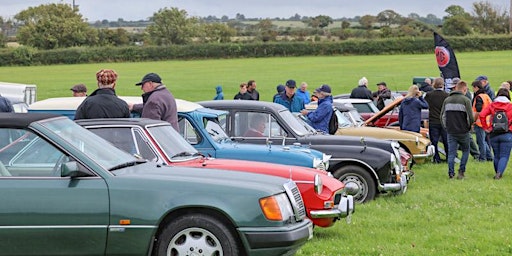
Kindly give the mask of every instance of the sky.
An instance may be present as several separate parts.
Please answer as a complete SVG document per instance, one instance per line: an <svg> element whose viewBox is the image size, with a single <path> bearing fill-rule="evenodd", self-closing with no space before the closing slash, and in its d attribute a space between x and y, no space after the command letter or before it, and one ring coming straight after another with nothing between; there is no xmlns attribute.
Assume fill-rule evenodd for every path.
<svg viewBox="0 0 512 256"><path fill-rule="evenodd" d="M41 0L0 0L0 15L5 19L10 19L16 14L25 9L43 4L58 3L73 4L78 5L80 14L90 22L106 19L110 21L114 21L120 18L126 21L146 20L160 9L175 7L184 10L191 16L205 17L211 15L219 18L226 14L229 18L234 18L238 12L248 18L287 18L296 15L313 17L319 15L325 15L335 18L375 15L384 10L391 9L405 17L412 12L424 17L428 14L433 14L440 18L446 15L444 11L449 5L460 5L468 12L472 13L472 4L477 0L371 0L367 1L361 0L144 0ZM491 0L492 5L508 13L511 0Z"/></svg>

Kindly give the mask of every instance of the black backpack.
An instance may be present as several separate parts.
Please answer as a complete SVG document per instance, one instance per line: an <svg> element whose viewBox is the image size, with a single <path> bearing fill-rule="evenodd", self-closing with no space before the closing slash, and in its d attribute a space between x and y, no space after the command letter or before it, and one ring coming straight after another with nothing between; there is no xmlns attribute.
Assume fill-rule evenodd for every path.
<svg viewBox="0 0 512 256"><path fill-rule="evenodd" d="M329 133L329 134L334 135L338 129L339 124L338 121L335 111L336 110L333 106L333 111L330 118L329 123L328 129Z"/></svg>
<svg viewBox="0 0 512 256"><path fill-rule="evenodd" d="M496 111L493 116L492 125L492 132L500 133L504 133L509 131L509 123L508 118L505 111L503 110L496 110Z"/></svg>

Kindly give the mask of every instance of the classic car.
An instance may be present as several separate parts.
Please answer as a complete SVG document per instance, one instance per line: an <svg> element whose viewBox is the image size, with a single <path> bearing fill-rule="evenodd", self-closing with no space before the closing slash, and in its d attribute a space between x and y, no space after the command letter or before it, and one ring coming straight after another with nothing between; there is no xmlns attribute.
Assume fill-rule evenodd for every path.
<svg viewBox="0 0 512 256"><path fill-rule="evenodd" d="M353 197L345 193L343 184L326 171L303 167L282 165L262 162L222 159L206 157L201 154L181 137L169 123L164 121L141 118L129 118L125 119L86 119L74 121L77 123L110 142L117 147L127 152L155 162L159 164L175 166L185 166L210 169L220 169L250 172L279 176L293 180L297 185L301 193L306 209L307 216L312 220L315 226L324 227L332 226L338 219L348 217L354 212L354 204Z"/></svg>
<svg viewBox="0 0 512 256"><path fill-rule="evenodd" d="M333 104L338 121L338 129L335 134L337 135L364 136L393 141L397 141L400 145L404 149L413 156L414 163L422 163L432 158L434 152L434 148L429 140L419 133L408 131L381 128L368 126L364 121L357 109L338 102L333 102ZM315 109L317 104L311 103L306 106L307 109Z"/></svg>
<svg viewBox="0 0 512 256"><path fill-rule="evenodd" d="M200 118L198 121L201 125L193 125L185 121L182 116L180 124L182 135L187 135L186 139L190 143L202 153L213 157L243 160L260 161L282 164L300 166L311 167L323 170L327 169L330 156L326 155L319 151L293 145L284 147L269 145L265 146L259 145L244 145L223 139L222 131L215 130L216 122L207 122L208 118L208 113L205 119ZM38 101L30 105L28 112L39 113L52 113L64 115L73 120L76 109L84 99L83 97L59 97ZM177 99L177 105L181 115L185 115L189 109L203 108L200 105L183 100ZM126 96L119 97L129 103L138 103L142 102L142 97ZM213 130L206 131L202 124L203 120L209 127L211 126ZM131 116L138 116L135 112ZM196 131L198 135L193 135Z"/></svg>
<svg viewBox="0 0 512 256"><path fill-rule="evenodd" d="M2 137L0 151L0 193L4 195L0 199L0 255L233 255L291 255L312 236L312 223L306 216L300 192L293 181L274 176L219 170L208 170L195 168L162 166L138 159L114 146L65 117L49 114L25 114L0 113L0 133Z"/></svg>
<svg viewBox="0 0 512 256"><path fill-rule="evenodd" d="M345 184L346 188L354 197L357 202L364 202L374 199L378 192L404 193L407 187L407 179L399 159L400 155L398 143L370 138L358 138L350 136L336 136L321 134L307 128L284 106L270 102L252 101L223 100L221 101L209 101L197 102L204 107L228 111L229 112L218 116L219 124L229 135L233 140L243 143L267 144L271 142L275 144L289 145L294 144L306 145L333 156L329 163L328 171ZM248 137L243 134L251 127L250 123L252 119L262 117L266 120L264 137Z"/></svg>

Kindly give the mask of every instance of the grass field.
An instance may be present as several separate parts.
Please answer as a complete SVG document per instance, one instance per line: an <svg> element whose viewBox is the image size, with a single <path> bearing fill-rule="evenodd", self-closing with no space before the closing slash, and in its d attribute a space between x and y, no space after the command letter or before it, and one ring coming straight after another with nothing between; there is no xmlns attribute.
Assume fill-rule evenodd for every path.
<svg viewBox="0 0 512 256"><path fill-rule="evenodd" d="M330 256L335 255L512 255L512 169L507 167L503 180L494 181L492 163L480 163L470 159L465 180L447 180L447 164L415 166L415 179L411 181L407 193L398 197L384 196L363 205L358 205L350 225L342 221L331 228L325 229L316 228L314 238L299 250L298 255ZM95 72L102 68L113 68L119 73L117 91L119 95L140 95L140 88L133 85L147 72L158 72L176 97L194 101L210 99L215 95L214 87L218 84L223 85L226 98L230 98L237 92L239 83L253 78L257 81L262 100L270 100L275 91L275 86L289 79L308 82L311 90L323 83L331 84L334 94L349 92L363 75L370 80L370 89L375 90L377 82L386 81L391 89L403 90L409 87L413 76L435 76L439 74L433 54L428 55L353 56L240 59L150 62L140 63L116 63L29 67L0 67L0 81L38 84L38 99L71 95L69 88L75 83L85 83L92 92L95 85ZM471 81L479 74L486 74L495 90L502 81L512 79L512 62L510 58L512 51L497 52L461 53L457 55L463 79Z"/></svg>
<svg viewBox="0 0 512 256"><path fill-rule="evenodd" d="M335 94L348 92L357 85L358 80L363 76L368 78L371 90L377 90L375 84L385 80L391 90L406 89L410 86L413 76L439 76L439 71L433 54L416 55L345 56L334 56L239 59L176 61L71 65L37 66L33 67L0 67L0 81L34 84L38 85L38 99L62 96L71 96L69 88L76 83L85 83L91 92L96 86L95 74L99 69L106 68L115 69L119 75L117 88L118 95L141 95L140 87L134 86L147 72L157 72L176 97L194 101L212 99L215 94L215 85L223 85L225 97L231 99L238 91L238 86L241 82L253 79L257 81L257 86L262 100L270 100L275 93L275 86L289 79L294 79L298 82L308 81L310 91L324 83L331 85ZM463 53L457 54L462 79L471 81L481 74L487 75L493 88L497 88L502 81L512 79L512 62L510 58L512 51Z"/></svg>

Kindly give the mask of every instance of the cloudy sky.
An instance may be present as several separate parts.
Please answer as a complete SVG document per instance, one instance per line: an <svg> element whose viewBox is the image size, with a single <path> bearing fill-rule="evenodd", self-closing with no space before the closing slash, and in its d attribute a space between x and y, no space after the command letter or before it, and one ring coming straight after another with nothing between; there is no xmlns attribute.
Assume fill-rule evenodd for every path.
<svg viewBox="0 0 512 256"><path fill-rule="evenodd" d="M175 7L186 10L189 15L204 17L211 15L219 17L226 15L231 19L238 13L243 14L247 18L273 18L277 17L288 18L297 14L304 16L328 15L333 18L361 16L368 14L375 15L384 10L389 9L393 10L404 16L414 12L424 17L428 14L433 14L440 18L446 15L444 11L449 5L460 5L468 12L472 13L472 4L477 0L344 0L73 0L0 0L0 15L4 18L11 18L22 10L43 4L58 3L75 4L79 6L80 13L89 21L123 19L129 21L144 20L151 16L161 8L169 7ZM508 12L510 0L492 0L492 5Z"/></svg>

